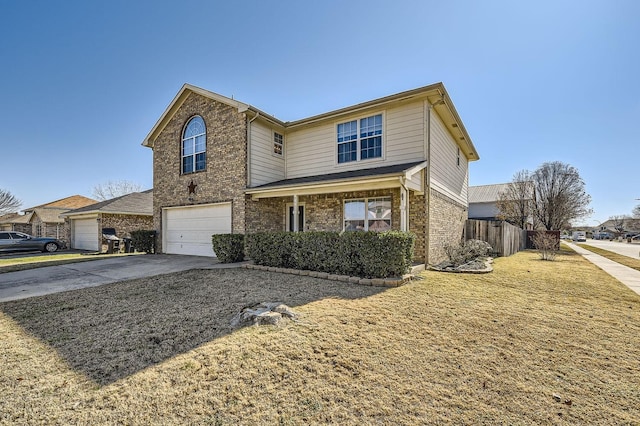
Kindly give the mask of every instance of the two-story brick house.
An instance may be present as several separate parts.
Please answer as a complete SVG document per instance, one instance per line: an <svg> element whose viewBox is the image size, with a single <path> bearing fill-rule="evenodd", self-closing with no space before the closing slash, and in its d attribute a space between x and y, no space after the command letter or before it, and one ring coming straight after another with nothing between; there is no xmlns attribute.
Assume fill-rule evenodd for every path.
<svg viewBox="0 0 640 426"><path fill-rule="evenodd" d="M164 253L214 255L209 237L215 233L248 233L264 231L363 230L407 230L417 234L415 258L433 264L444 257L445 244L460 242L467 213L468 163L480 158L442 83L430 85L296 121L282 121L250 105L187 84L183 86L142 143L153 150L154 192L154 226L158 233L158 245Z"/></svg>

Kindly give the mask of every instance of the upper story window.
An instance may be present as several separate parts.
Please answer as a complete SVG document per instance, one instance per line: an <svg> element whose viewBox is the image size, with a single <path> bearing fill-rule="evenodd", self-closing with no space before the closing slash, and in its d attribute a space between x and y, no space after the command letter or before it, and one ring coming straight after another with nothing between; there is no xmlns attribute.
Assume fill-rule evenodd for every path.
<svg viewBox="0 0 640 426"><path fill-rule="evenodd" d="M382 157L382 114L378 114L373 116L338 124L337 129L338 157L338 163L342 163Z"/></svg>
<svg viewBox="0 0 640 426"><path fill-rule="evenodd" d="M460 149L458 146L457 151L457 166L460 166Z"/></svg>
<svg viewBox="0 0 640 426"><path fill-rule="evenodd" d="M201 116L194 116L186 125L183 133L182 142L182 173L185 174L206 169L206 129L204 121Z"/></svg>
<svg viewBox="0 0 640 426"><path fill-rule="evenodd" d="M274 132L273 135L273 151L275 155L282 156L283 154L283 144L284 142L283 135L276 132Z"/></svg>

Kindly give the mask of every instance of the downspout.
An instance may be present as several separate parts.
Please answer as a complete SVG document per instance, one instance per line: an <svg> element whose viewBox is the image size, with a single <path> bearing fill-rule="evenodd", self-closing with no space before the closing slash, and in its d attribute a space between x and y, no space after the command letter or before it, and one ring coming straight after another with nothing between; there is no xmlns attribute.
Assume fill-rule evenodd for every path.
<svg viewBox="0 0 640 426"><path fill-rule="evenodd" d="M257 119L260 115L259 110L254 117L248 121L247 128L247 179L246 186L250 188L251 180L251 123Z"/></svg>

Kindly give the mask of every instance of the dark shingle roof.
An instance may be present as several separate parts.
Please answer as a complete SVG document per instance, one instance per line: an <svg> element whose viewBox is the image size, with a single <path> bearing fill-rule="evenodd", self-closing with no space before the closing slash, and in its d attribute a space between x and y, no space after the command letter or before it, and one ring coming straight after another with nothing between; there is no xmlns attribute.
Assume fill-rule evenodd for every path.
<svg viewBox="0 0 640 426"><path fill-rule="evenodd" d="M356 170L334 173L287 179L274 182L251 188L248 190L266 189L307 184L321 183L330 181L349 180L359 178L372 177L396 174L400 174L406 170L423 163L424 159L419 161L395 165Z"/></svg>
<svg viewBox="0 0 640 426"><path fill-rule="evenodd" d="M153 215L153 190L133 193L107 200L84 207L67 212L65 215L73 215L83 213L113 213L124 214L147 215Z"/></svg>

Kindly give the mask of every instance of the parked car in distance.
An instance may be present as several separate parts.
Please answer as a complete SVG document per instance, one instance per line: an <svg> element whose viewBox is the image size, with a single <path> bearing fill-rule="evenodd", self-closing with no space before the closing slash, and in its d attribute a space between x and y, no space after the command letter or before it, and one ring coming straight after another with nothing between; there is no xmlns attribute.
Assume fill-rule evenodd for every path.
<svg viewBox="0 0 640 426"><path fill-rule="evenodd" d="M65 247L65 244L61 241L53 238L41 237L34 237L20 232L6 231L0 231L0 252L15 251L30 251L55 252Z"/></svg>
<svg viewBox="0 0 640 426"><path fill-rule="evenodd" d="M578 242L586 242L586 232L582 231L574 231L572 237L573 241Z"/></svg>

